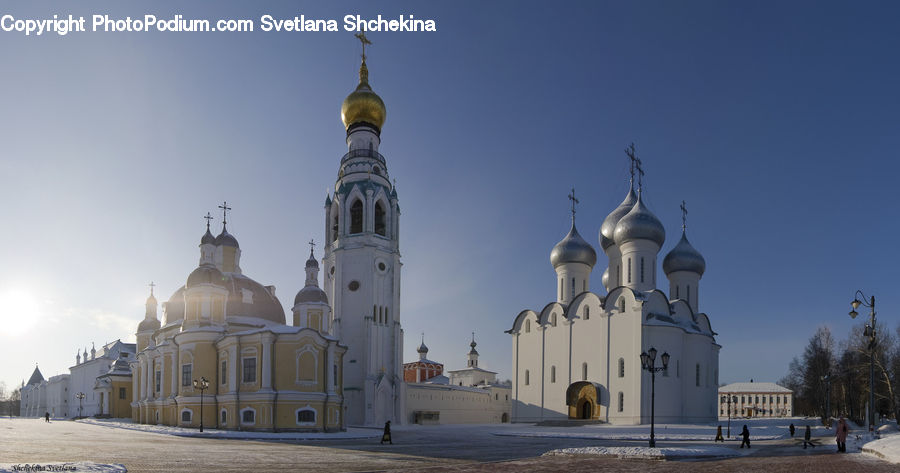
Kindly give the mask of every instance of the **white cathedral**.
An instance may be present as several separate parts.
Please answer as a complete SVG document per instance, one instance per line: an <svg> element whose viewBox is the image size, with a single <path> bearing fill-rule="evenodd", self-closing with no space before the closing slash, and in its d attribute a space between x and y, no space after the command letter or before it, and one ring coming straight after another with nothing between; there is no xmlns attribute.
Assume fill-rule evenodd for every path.
<svg viewBox="0 0 900 473"><path fill-rule="evenodd" d="M669 295L657 288L658 255L665 241L665 228L643 202L641 185L635 194L633 183L624 201L604 219L600 227L599 241L610 262L601 279L607 295L590 291L590 274L598 258L594 248L580 236L575 226L574 194L572 224L569 233L551 250L550 261L558 275L555 281L557 299L538 311L524 310L517 315L508 333L512 335L513 388L512 418L515 423L557 419L591 419L617 424L649 424L651 413L651 373L642 369L640 354L653 348L670 356L667 369L656 373L655 422L700 422L716 420L719 349L707 315L699 311L699 282L705 270L705 258L688 242L683 225L681 238L664 258L662 267L669 281Z"/></svg>

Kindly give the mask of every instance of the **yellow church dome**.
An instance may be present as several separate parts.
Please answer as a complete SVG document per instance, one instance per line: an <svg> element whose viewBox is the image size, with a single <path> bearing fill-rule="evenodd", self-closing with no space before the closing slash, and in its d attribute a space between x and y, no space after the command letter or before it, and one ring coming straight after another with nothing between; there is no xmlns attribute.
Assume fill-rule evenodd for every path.
<svg viewBox="0 0 900 473"><path fill-rule="evenodd" d="M384 123L386 116L386 110L383 100L375 93L374 93L368 83L368 71L364 61L360 67L359 73L360 81L355 91L348 95L343 102L341 109L341 117L346 129L349 129L353 124L365 123L374 126L380 131Z"/></svg>

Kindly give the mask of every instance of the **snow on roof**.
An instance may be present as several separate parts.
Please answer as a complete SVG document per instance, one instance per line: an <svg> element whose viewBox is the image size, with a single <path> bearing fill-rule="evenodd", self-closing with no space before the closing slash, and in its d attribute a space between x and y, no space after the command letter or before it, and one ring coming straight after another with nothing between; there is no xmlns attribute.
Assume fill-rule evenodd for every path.
<svg viewBox="0 0 900 473"><path fill-rule="evenodd" d="M735 392L740 393L744 392L759 393L792 393L793 391L771 382L738 382L719 387L719 392Z"/></svg>
<svg viewBox="0 0 900 473"><path fill-rule="evenodd" d="M497 372L495 372L483 369L476 367L469 367L471 368L467 368L455 370L450 370L447 372L452 373L460 373L470 371L489 373L493 374L497 374Z"/></svg>

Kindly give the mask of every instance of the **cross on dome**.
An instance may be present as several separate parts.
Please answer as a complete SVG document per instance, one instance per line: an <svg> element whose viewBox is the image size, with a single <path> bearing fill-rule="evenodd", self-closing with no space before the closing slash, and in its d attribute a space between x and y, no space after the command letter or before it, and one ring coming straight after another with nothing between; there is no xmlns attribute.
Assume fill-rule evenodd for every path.
<svg viewBox="0 0 900 473"><path fill-rule="evenodd" d="M626 155L631 159L631 180L633 185L634 176L636 171L638 175L639 192L642 188L642 178L644 173L641 160L637 156L635 152L635 147L633 142L625 149Z"/></svg>
<svg viewBox="0 0 900 473"><path fill-rule="evenodd" d="M580 203L580 202L575 196L575 188L573 187L570 194L568 195L568 199L571 200L571 207L572 219L574 223L576 211L576 204ZM474 339L474 332L473 334L473 341Z"/></svg>
<svg viewBox="0 0 900 473"><path fill-rule="evenodd" d="M682 212L682 218L683 222L682 227L683 233L686 229L686 216L688 212L686 208L686 204L684 200L683 200L681 204L680 208Z"/></svg>
<svg viewBox="0 0 900 473"><path fill-rule="evenodd" d="M359 39L362 45L362 61L365 62L366 58L365 49L366 45L374 44L365 36L364 31L358 33L354 35L357 39Z"/></svg>
<svg viewBox="0 0 900 473"><path fill-rule="evenodd" d="M227 223L227 211L232 210L232 208L227 206L227 201L223 201L223 205L217 207L223 210L223 232Z"/></svg>
<svg viewBox="0 0 900 473"><path fill-rule="evenodd" d="M151 296L153 296L154 288L156 286L154 282L150 281L152 282L149 285L149 286L151 289Z"/></svg>
<svg viewBox="0 0 900 473"><path fill-rule="evenodd" d="M202 217L207 220L207 229L209 232L210 226L210 222L213 218L210 213L211 212L207 212L206 216Z"/></svg>
<svg viewBox="0 0 900 473"><path fill-rule="evenodd" d="M314 239L311 239L308 243L310 246L310 253L311 257L312 257L314 253L314 249L315 245Z"/></svg>

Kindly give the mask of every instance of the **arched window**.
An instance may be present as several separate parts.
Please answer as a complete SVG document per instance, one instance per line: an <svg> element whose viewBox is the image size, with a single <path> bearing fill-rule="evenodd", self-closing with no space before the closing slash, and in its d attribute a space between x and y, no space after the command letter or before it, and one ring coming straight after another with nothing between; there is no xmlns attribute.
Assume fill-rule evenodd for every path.
<svg viewBox="0 0 900 473"><path fill-rule="evenodd" d="M297 424L310 424L315 423L316 419L316 411L310 408L305 408L297 411Z"/></svg>
<svg viewBox="0 0 900 473"><path fill-rule="evenodd" d="M315 354L311 351L303 351L298 357L297 363L298 369L298 381L305 382L312 382L316 381L316 359Z"/></svg>
<svg viewBox="0 0 900 473"><path fill-rule="evenodd" d="M255 424L255 410L251 408L245 408L241 413L241 418L242 424Z"/></svg>
<svg viewBox="0 0 900 473"><path fill-rule="evenodd" d="M582 362L582 379L583 381L587 381L588 375L588 365L585 361L583 364Z"/></svg>
<svg viewBox="0 0 900 473"><path fill-rule="evenodd" d="M676 285L675 290L675 299L678 299L680 297L679 294L679 287L680 286Z"/></svg>
<svg viewBox="0 0 900 473"><path fill-rule="evenodd" d="M574 298L575 292L575 287L576 283L575 278L572 278L572 281L570 294L570 298Z"/></svg>
<svg viewBox="0 0 900 473"><path fill-rule="evenodd" d="M333 218L332 231L332 241L336 240L338 238L339 234L339 212L335 211Z"/></svg>
<svg viewBox="0 0 900 473"><path fill-rule="evenodd" d="M362 233L363 229L363 206L362 201L357 199L351 206L350 213L351 220L351 224L350 233L353 234L358 233Z"/></svg>
<svg viewBox="0 0 900 473"><path fill-rule="evenodd" d="M619 358L618 363L618 377L623 378L624 378L625 374L625 363L623 358Z"/></svg>
<svg viewBox="0 0 900 473"><path fill-rule="evenodd" d="M645 279L644 274L645 276L644 263L644 257L641 257L640 262L640 279L642 283L643 283Z"/></svg>
<svg viewBox="0 0 900 473"><path fill-rule="evenodd" d="M686 290L687 302L689 303L691 302L691 298L690 285L688 285L686 286Z"/></svg>
<svg viewBox="0 0 900 473"><path fill-rule="evenodd" d="M585 320L589 320L590 318L590 314L589 307L585 307L584 314L584 318Z"/></svg>
<svg viewBox="0 0 900 473"><path fill-rule="evenodd" d="M698 388L700 385L700 366L698 362L695 367L695 384Z"/></svg>
<svg viewBox="0 0 900 473"><path fill-rule="evenodd" d="M552 315L551 313L551 324L553 327L557 326L557 316L554 312Z"/></svg>
<svg viewBox="0 0 900 473"><path fill-rule="evenodd" d="M627 280L629 284L632 282L632 273L631 262L631 258L628 258L627 263Z"/></svg>
<svg viewBox="0 0 900 473"><path fill-rule="evenodd" d="M550 381L551 383L555 383L556 381L556 368L555 366L551 366L551 370Z"/></svg>
<svg viewBox="0 0 900 473"><path fill-rule="evenodd" d="M525 385L529 385L530 383L530 374L529 370L525 370Z"/></svg>
<svg viewBox="0 0 900 473"><path fill-rule="evenodd" d="M530 333L531 329L530 324L530 320L526 320L525 325L525 331L526 333Z"/></svg>
<svg viewBox="0 0 900 473"><path fill-rule="evenodd" d="M383 205L381 201L378 201L375 206L375 233L382 236L386 236L386 219L385 217L386 213Z"/></svg>
<svg viewBox="0 0 900 473"><path fill-rule="evenodd" d="M221 422L222 426L226 426L227 424L227 411L223 409L221 412Z"/></svg>
<svg viewBox="0 0 900 473"><path fill-rule="evenodd" d="M182 422L191 422L192 414L193 413L189 410L183 410L181 414L181 418Z"/></svg>
<svg viewBox="0 0 900 473"><path fill-rule="evenodd" d="M618 412L623 412L624 410L624 393L620 391L618 394L618 404L617 408Z"/></svg>

